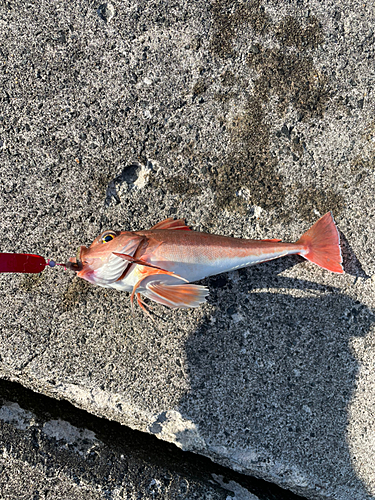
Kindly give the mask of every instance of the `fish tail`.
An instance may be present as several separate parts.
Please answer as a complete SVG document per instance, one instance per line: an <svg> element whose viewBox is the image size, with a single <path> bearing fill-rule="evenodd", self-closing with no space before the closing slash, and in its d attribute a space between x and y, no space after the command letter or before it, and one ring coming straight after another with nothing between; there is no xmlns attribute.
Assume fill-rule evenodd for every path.
<svg viewBox="0 0 375 500"><path fill-rule="evenodd" d="M337 273L343 273L341 249L340 246L340 237L331 212L329 212L322 217L306 232L302 235L296 244L303 245L304 250L299 253L302 257L327 270Z"/></svg>

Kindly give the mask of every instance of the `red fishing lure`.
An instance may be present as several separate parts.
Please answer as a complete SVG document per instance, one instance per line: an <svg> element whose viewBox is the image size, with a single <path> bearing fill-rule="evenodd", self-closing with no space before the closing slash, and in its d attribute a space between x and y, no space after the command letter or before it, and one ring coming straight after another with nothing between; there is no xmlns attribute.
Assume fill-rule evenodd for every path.
<svg viewBox="0 0 375 500"><path fill-rule="evenodd" d="M21 273L38 273L42 272L47 265L53 267L61 264L57 264L52 260L45 260L42 256L31 254L4 253L0 253L0 272L2 273L6 272Z"/></svg>

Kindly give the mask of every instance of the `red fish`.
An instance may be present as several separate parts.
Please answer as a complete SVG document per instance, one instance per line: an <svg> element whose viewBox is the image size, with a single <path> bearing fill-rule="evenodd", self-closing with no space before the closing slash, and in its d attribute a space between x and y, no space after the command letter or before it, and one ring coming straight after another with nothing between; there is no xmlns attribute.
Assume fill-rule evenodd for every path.
<svg viewBox="0 0 375 500"><path fill-rule="evenodd" d="M213 275L249 266L288 255L297 254L325 269L337 273L343 273L339 234L330 211L320 219L295 243L284 243L277 239L271 240L248 240L196 232L187 227L183 220L166 219L149 230L132 232L106 231L96 238L89 248L81 246L79 250L79 258L71 258L66 266L70 269L76 271L78 276L94 284L104 287L131 292L131 304L135 297L141 308L148 312L140 295L172 308L197 307L204 302L208 292L207 287L191 283Z"/></svg>

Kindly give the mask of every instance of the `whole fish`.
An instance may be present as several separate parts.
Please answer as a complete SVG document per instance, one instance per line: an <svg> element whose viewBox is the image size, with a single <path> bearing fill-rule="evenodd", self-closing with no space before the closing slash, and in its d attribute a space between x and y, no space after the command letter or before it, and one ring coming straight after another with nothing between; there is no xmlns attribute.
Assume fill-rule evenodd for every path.
<svg viewBox="0 0 375 500"><path fill-rule="evenodd" d="M192 231L183 220L166 219L148 230L140 231L106 231L99 235L89 247L81 246L77 253L78 258L70 258L66 266L76 272L78 276L96 285L131 292L131 304L135 297L140 307L147 312L147 305L141 300L141 295L158 303L174 308L198 307L208 294L208 287L190 283L207 277L293 254L299 255L323 268L336 273L343 273L339 235L332 214L329 212L321 218L295 243L284 243L277 239L258 240L242 239L209 234Z"/></svg>

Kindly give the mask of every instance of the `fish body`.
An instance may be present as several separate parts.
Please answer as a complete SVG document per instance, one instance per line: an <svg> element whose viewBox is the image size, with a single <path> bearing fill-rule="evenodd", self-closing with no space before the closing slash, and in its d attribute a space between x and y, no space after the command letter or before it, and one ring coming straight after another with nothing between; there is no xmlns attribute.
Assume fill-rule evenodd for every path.
<svg viewBox="0 0 375 500"><path fill-rule="evenodd" d="M136 233L147 238L148 245L139 255L143 260L181 276L190 282L198 281L206 277L253 265L262 262L290 254L304 252L303 248L294 244L266 241L248 240L190 231L152 230Z"/></svg>
<svg viewBox="0 0 375 500"><path fill-rule="evenodd" d="M288 255L297 254L328 270L339 273L343 272L338 232L331 213L327 213L295 243L284 243L279 240L259 240L241 239L191 231L182 220L166 219L149 230L130 232L106 231L96 238L89 248L81 247L78 261L72 258L66 266L76 271L78 276L100 286L131 292L132 302L135 296L138 304L146 311L141 295L172 308L181 307L198 307L205 299L209 290L205 287L191 283L210 276L242 268Z"/></svg>

